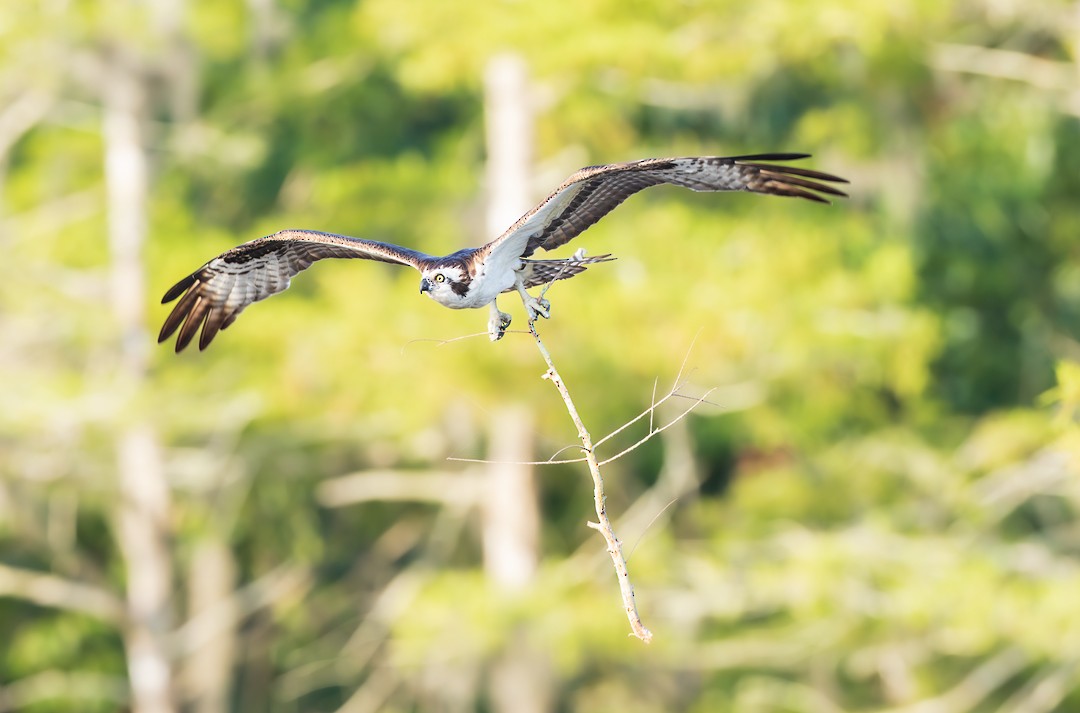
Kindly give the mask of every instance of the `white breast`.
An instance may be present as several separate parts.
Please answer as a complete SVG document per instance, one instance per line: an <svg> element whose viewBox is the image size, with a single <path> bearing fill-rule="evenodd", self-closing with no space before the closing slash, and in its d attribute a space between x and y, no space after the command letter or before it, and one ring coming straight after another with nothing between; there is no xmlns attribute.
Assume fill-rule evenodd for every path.
<svg viewBox="0 0 1080 713"><path fill-rule="evenodd" d="M501 293L514 286L515 280L515 270L521 267L520 259L515 258L512 264L502 264L507 261L490 260L485 263L484 270L472 280L469 292L462 300L460 304L461 308L476 308L483 307L489 304Z"/></svg>

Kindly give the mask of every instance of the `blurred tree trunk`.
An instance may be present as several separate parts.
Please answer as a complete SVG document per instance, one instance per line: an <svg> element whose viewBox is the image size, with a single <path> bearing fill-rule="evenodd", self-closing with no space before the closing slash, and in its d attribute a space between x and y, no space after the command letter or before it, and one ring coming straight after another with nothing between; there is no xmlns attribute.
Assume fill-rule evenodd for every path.
<svg viewBox="0 0 1080 713"><path fill-rule="evenodd" d="M125 565L129 624L124 633L133 709L137 713L167 713L176 710L173 698L174 669L164 641L173 624L171 601L173 575L169 540L170 497L158 435L153 426L140 417L138 399L147 371L150 341L146 332L144 308L145 283L141 252L145 241L149 171L148 151L143 138L148 89L139 61L117 49L107 64L104 85L104 142L112 308L118 329L118 386L127 409L116 435L119 498L114 516L116 536Z"/></svg>
<svg viewBox="0 0 1080 713"><path fill-rule="evenodd" d="M491 467L484 510L484 568L496 586L509 590L525 588L534 576L538 561L539 517L532 467L517 464L531 459L531 418L526 406L516 406L502 410L496 416L489 430L489 458L497 463ZM489 237L495 237L530 207L530 187L531 147L533 136L528 80L523 60L515 55L500 55L490 60L485 78L488 204L486 225Z"/></svg>
<svg viewBox="0 0 1080 713"><path fill-rule="evenodd" d="M484 561L487 574L499 587L510 590L523 588L533 579L538 559L539 517L531 466L516 465L531 458L531 420L526 406L516 406L498 412L489 432L489 458L497 463L491 467L484 512ZM529 171L531 164L532 123L526 70L523 60L515 55L501 55L490 60L485 77L485 90L488 202L486 223L488 235L494 238L529 208Z"/></svg>
<svg viewBox="0 0 1080 713"><path fill-rule="evenodd" d="M490 441L488 459L494 462L489 468L483 503L483 550L485 570L489 578L500 588L511 592L527 588L534 578L539 558L540 517L533 466L522 464L532 458L533 425L531 415L524 406L502 408L494 414L489 431Z"/></svg>
<svg viewBox="0 0 1080 713"><path fill-rule="evenodd" d="M540 514L533 467L522 463L532 459L533 423L528 406L511 406L497 412L489 430L490 473L485 495L483 541L485 571L494 585L510 594L527 588L534 579L539 560ZM485 96L488 194L487 225L488 237L495 237L531 207L531 181L533 129L530 86L524 61L517 55L499 55L489 61L485 74ZM501 658L494 662L490 680L490 693L493 709L498 713L542 713L551 709L550 676L546 659L531 647L523 632L511 637Z"/></svg>
<svg viewBox="0 0 1080 713"><path fill-rule="evenodd" d="M184 689L193 703L192 710L196 713L227 713L229 704L237 644L235 622L241 619L234 593L237 576L237 566L232 552L214 529L195 549L187 576L188 604L188 615L191 619L215 610L221 619L230 623L219 628L186 662L184 670Z"/></svg>

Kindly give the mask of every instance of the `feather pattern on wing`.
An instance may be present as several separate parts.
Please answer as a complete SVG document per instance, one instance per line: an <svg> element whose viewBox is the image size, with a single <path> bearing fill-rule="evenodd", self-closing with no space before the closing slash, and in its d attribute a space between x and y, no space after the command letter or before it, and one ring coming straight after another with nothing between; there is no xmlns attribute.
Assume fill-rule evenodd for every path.
<svg viewBox="0 0 1080 713"><path fill-rule="evenodd" d="M765 161L787 161L805 158L808 154L775 153L728 157L659 158L583 168L571 176L558 188L499 237L481 249L488 253L507 251L527 258L538 249L551 250L568 242L601 219L630 196L650 186L670 184L698 191L743 191L800 198L828 203L820 194L844 197L845 193L831 186L827 182L847 183L845 179L829 174L802 168L760 162Z"/></svg>
<svg viewBox="0 0 1080 713"><path fill-rule="evenodd" d="M329 258L359 258L412 266L420 270L435 259L425 254L390 244L307 230L286 230L244 244L223 253L174 285L163 297L162 304L180 298L162 327L158 341L163 342L179 329L176 345L177 353L187 346L201 326L199 348L204 350L220 329L227 328L248 305L283 291L289 286L291 278L318 260Z"/></svg>
<svg viewBox="0 0 1080 713"><path fill-rule="evenodd" d="M576 255L572 258L555 260L521 260L524 264L522 275L523 284L527 289L548 284L557 280L567 279L585 271L589 265L615 260L611 253L602 255L585 257ZM513 292L516 287L511 287L503 292Z"/></svg>
<svg viewBox="0 0 1080 713"><path fill-rule="evenodd" d="M180 298L161 328L159 343L177 333L176 352L183 350L200 330L199 346L202 350L249 305L288 288L291 278L318 260L328 258L358 258L412 266L422 273L421 290L442 305L456 309L492 305L499 292L535 287L583 273L589 265L614 259L607 255L585 258L582 250L566 260L529 260L538 249L553 250L580 235L630 196L650 186L670 184L698 191L743 191L800 198L828 204L826 197L847 195L829 184L848 181L827 173L775 163L805 158L808 154L772 153L729 157L658 158L582 168L499 237L479 248L467 248L441 258L389 244L310 230L287 230L246 243L219 255L173 286L163 297L163 304ZM494 341L502 337L506 326L490 332Z"/></svg>

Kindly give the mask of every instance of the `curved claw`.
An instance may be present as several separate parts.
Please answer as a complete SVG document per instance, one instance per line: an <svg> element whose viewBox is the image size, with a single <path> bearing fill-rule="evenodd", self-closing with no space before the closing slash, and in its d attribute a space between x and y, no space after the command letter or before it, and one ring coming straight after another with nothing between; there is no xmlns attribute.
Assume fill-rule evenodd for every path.
<svg viewBox="0 0 1080 713"><path fill-rule="evenodd" d="M546 299L534 297L528 293L523 282L520 270L515 277L515 287L521 297L527 313L530 323L534 322L538 315L546 319L550 318L550 304Z"/></svg>
<svg viewBox="0 0 1080 713"><path fill-rule="evenodd" d="M537 299L530 297L525 303L529 316L530 321L534 321L539 316L549 320L550 316L550 303L544 299Z"/></svg>
<svg viewBox="0 0 1080 713"><path fill-rule="evenodd" d="M512 320L511 315L505 313L493 308L491 316L489 319L488 327L489 337L492 342L499 341L505 334Z"/></svg>

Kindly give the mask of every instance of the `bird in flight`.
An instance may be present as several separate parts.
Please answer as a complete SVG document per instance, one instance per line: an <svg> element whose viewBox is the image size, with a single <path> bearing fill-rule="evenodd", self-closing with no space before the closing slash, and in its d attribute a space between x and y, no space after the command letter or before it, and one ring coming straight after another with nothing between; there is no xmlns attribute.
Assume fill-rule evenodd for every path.
<svg viewBox="0 0 1080 713"><path fill-rule="evenodd" d="M396 245L311 230L286 230L242 244L217 256L173 286L163 297L162 304L181 298L163 324L158 341L165 342L179 329L175 348L178 353L190 343L201 326L199 348L204 350L221 329L228 328L248 305L287 289L291 278L318 260L328 258L358 258L410 266L421 272L420 291L450 309L490 307L488 332L492 342L501 339L510 324L511 316L497 309L496 299L501 293L517 291L524 301L529 320L549 316L550 303L530 295L527 289L580 274L590 265L614 259L609 255L586 257L581 249L568 259L531 259L537 249L552 250L572 240L633 194L653 185L671 184L697 191L741 191L802 198L828 204L823 195L847 196L829 183L848 183L845 179L819 171L767 162L790 161L810 156L797 153L771 153L729 157L656 158L584 168L571 175L563 184L490 243L438 257Z"/></svg>

